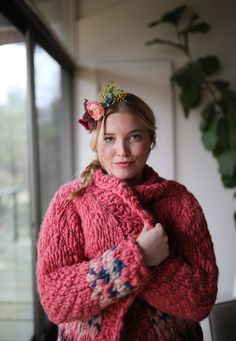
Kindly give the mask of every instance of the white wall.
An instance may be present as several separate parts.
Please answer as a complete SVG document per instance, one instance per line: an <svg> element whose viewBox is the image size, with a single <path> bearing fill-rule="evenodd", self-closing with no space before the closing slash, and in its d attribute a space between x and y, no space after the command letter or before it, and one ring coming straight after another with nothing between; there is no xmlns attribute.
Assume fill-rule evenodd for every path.
<svg viewBox="0 0 236 341"><path fill-rule="evenodd" d="M96 82L97 78L96 69L98 65L105 62L138 61L171 61L176 67L184 61L183 56L170 47L158 46L146 47L144 43L159 34L168 37L173 34L170 28L164 25L157 29L151 29L146 26L149 22L156 19L163 13L183 3L182 0L132 0L124 1L106 9L101 3L101 12L96 7L96 12L86 10L87 15L82 13L77 23L78 43L77 59L80 66L78 73L77 94L77 114L82 116L82 101L84 97L96 98ZM206 216L214 243L218 266L220 271L218 299L223 300L232 296L233 288L233 280L236 273L235 261L236 257L236 233L232 216L235 208L232 191L223 189L217 167L216 162L209 152L205 150L200 140L200 133L198 128L200 119L198 112L193 112L188 121L184 118L181 108L175 94L175 152L173 156L176 160L176 179L184 184L195 194L202 206ZM197 56L209 54L217 54L222 62L222 78L230 80L236 89L236 74L235 70L236 50L234 42L234 35L236 31L236 4L234 0L227 0L223 2L217 2L213 0L190 0L186 3L197 11L199 15L211 24L212 30L206 35L196 35L192 41L193 53ZM85 147L88 137L80 131L76 141L78 148L77 159L78 169L88 155L88 151ZM209 329L205 320L203 326L206 341L210 340Z"/></svg>

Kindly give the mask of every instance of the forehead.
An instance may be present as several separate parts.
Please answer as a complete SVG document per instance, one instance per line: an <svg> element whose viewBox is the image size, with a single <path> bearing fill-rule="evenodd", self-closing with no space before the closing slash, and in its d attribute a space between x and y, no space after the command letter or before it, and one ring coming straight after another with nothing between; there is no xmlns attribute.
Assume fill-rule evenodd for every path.
<svg viewBox="0 0 236 341"><path fill-rule="evenodd" d="M123 132L127 132L138 129L145 130L147 130L145 126L137 115L133 113L126 111L124 112L120 112L111 114L107 116L105 123L105 133L117 133L121 131Z"/></svg>

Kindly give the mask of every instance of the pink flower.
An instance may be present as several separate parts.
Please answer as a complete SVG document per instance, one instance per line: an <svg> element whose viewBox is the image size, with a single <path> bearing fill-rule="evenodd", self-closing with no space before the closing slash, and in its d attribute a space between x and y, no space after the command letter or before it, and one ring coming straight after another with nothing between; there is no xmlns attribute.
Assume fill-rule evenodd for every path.
<svg viewBox="0 0 236 341"><path fill-rule="evenodd" d="M87 130L89 130L90 133L94 130L96 129L98 120L105 115L105 109L102 103L99 102L94 100L89 100L85 99L84 104L85 113L84 114L82 118L77 121Z"/></svg>
<svg viewBox="0 0 236 341"><path fill-rule="evenodd" d="M86 112L85 112L82 118L77 121L87 130L91 133L92 131L96 129L97 124L95 120Z"/></svg>
<svg viewBox="0 0 236 341"><path fill-rule="evenodd" d="M102 117L103 117L105 113L105 109L103 105L99 102L94 100L87 100L85 104L85 108L88 114L96 121L97 121Z"/></svg>

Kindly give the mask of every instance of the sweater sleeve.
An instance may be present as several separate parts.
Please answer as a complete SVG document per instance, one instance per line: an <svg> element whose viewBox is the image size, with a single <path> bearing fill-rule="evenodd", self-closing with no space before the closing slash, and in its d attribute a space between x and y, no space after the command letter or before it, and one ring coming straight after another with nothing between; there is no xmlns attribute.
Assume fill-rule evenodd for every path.
<svg viewBox="0 0 236 341"><path fill-rule="evenodd" d="M106 307L117 302L126 295L139 292L150 277L150 270L144 266L140 250L135 241L131 239L124 240L97 257L90 260L85 260L83 247L85 243L81 226L80 217L76 211L72 200L67 200L64 191L59 191L52 201L44 218L39 235L38 246L37 274L38 290L42 305L50 320L57 323L89 318L98 314Z"/></svg>
<svg viewBox="0 0 236 341"><path fill-rule="evenodd" d="M172 220L171 225L167 230L170 246L170 256L162 263L153 270L154 274L152 279L144 289L143 296L146 301L161 311L186 319L199 321L205 318L209 313L215 301L217 292L218 269L216 263L212 241L209 233L204 215L201 208L193 195L185 190L176 197L172 197L169 203L171 211Z"/></svg>

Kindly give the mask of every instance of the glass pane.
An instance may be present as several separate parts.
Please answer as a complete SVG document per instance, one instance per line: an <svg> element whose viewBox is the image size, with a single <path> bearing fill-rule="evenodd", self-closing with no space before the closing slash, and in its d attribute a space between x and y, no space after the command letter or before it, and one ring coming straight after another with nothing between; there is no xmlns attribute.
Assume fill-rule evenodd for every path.
<svg viewBox="0 0 236 341"><path fill-rule="evenodd" d="M71 16L73 13L71 6L72 2L67 0L28 0L29 3L35 7L43 18L49 25L60 40L61 40L68 50L72 50L71 42L70 31L73 24Z"/></svg>
<svg viewBox="0 0 236 341"><path fill-rule="evenodd" d="M31 251L31 242L29 208L28 154L28 142L27 89L26 48L24 37L0 14L0 139L0 158L1 162L0 175L0 340L5 341L12 340L22 341L30 340L34 333L33 312L32 264Z"/></svg>
<svg viewBox="0 0 236 341"><path fill-rule="evenodd" d="M68 77L59 64L43 49L39 46L36 46L34 55L35 73L35 88L36 108L38 116L39 150L40 168L41 206L43 215L48 206L50 200L60 184L70 179L71 172L70 133L70 128L69 121L70 117L69 110L69 101Z"/></svg>

